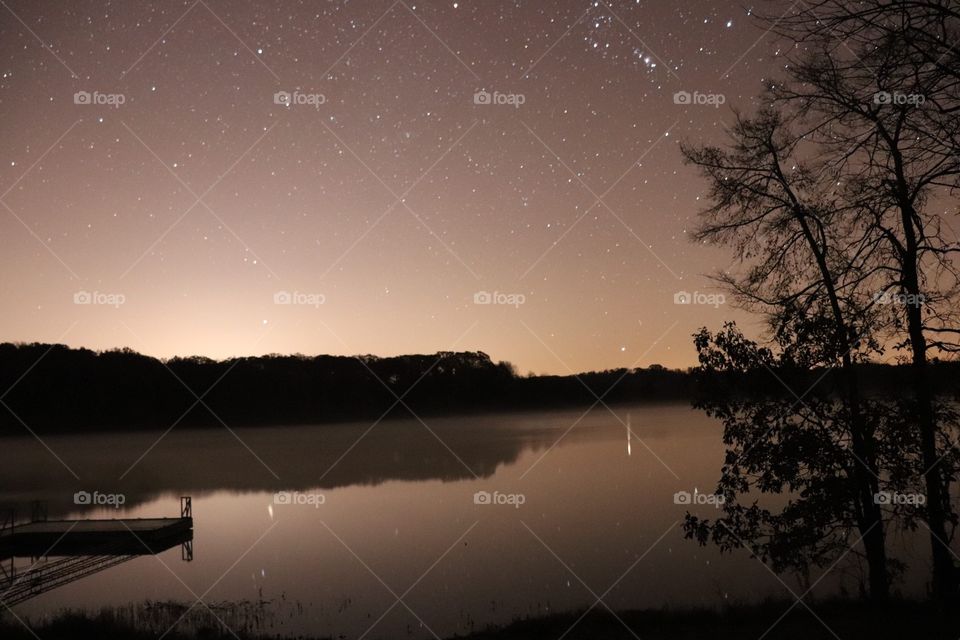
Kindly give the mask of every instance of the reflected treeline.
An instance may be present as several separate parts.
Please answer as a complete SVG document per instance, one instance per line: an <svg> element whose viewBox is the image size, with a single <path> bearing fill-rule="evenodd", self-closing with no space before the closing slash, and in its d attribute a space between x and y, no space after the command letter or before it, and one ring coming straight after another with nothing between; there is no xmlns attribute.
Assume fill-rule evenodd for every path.
<svg viewBox="0 0 960 640"><path fill-rule="evenodd" d="M556 429L539 424L542 417L506 419L502 416L467 419L435 419L425 425L413 419L376 424L362 423L316 426L256 427L245 429L236 438L226 429L174 429L161 439L162 430L98 437L56 436L44 439L79 476L79 480L32 438L9 438L4 445L4 463L0 468L0 505L29 517L32 501L44 501L52 518L83 509L74 503L74 493L80 491L123 494L125 509L167 494L200 496L218 490L240 492L329 489L351 485L374 485L389 481L456 481L490 477L499 466L515 462L525 449L539 450L548 447L557 437ZM566 424L574 421L573 415L561 417Z"/></svg>
<svg viewBox="0 0 960 640"><path fill-rule="evenodd" d="M195 426L221 426L220 419L232 426L317 423L410 416L404 404L420 415L430 415L590 405L601 395L607 404L622 402L687 400L697 395L699 380L690 372L672 370L656 365L641 369L618 369L567 376L518 376L510 363L493 361L483 352L453 352L380 358L373 356L261 356L218 361L197 357L163 361L125 349L100 353L50 344L0 344L0 388L11 389L3 401L13 410L0 413L0 431L9 434L25 434L24 423L37 433L86 432L93 430L166 428L173 424ZM900 368L877 365L863 365L865 387L879 391L902 388L910 373ZM960 365L942 364L944 374L932 377L945 382L960 379Z"/></svg>

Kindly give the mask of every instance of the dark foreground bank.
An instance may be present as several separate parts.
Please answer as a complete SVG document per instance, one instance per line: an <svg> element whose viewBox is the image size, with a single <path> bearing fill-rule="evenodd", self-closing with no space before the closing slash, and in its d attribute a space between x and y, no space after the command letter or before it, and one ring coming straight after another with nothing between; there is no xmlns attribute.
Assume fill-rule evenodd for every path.
<svg viewBox="0 0 960 640"><path fill-rule="evenodd" d="M629 611L616 614L598 610L587 613L560 614L544 618L519 620L508 626L456 637L460 640L554 640L561 638L573 640L680 640L708 638L729 639L833 640L864 639L890 640L914 637L930 640L956 640L960 635L960 609L955 605L941 609L929 604L900 601L877 607L854 601L818 602L807 606L789 601L777 601L755 606L730 608L722 612L696 611ZM114 640L154 640L158 635L156 630L136 630L125 617L108 611L93 617L69 613L27 628L8 613L0 617L0 637L11 640L79 640L107 638ZM187 631L172 631L163 636L169 640L232 638L236 640L294 639L283 634L228 630L210 616L207 623L194 625ZM297 640L321 640L299 636Z"/></svg>

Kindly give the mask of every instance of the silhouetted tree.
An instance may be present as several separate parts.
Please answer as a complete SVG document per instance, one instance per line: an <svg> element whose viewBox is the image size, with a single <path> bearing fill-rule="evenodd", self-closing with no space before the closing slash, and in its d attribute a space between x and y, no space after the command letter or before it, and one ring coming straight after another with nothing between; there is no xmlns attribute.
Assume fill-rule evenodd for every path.
<svg viewBox="0 0 960 640"><path fill-rule="evenodd" d="M933 589L942 596L956 588L956 573L948 546L947 524L957 522L949 503L950 485L955 479L944 459L953 443L943 424L938 423L929 370L931 352L956 353L959 332L957 295L960 277L952 261L960 246L943 213L960 175L960 118L956 43L960 35L960 17L956 1L874 0L852 3L836 0L818 0L781 19L771 19L771 27L798 44L787 66L787 81L771 86L771 98L794 109L805 138L816 144L840 190L868 218L875 245L873 274L878 294L892 292L907 302L888 307L893 343L908 350L913 369L911 405L919 430L927 498L926 515L934 567Z"/></svg>
<svg viewBox="0 0 960 640"><path fill-rule="evenodd" d="M754 120L740 117L730 132L731 148L683 146L684 156L709 179L709 206L702 212L696 238L702 241L733 246L745 269L716 276L744 306L764 313L775 332L795 331L795 339L785 346L785 357L802 348L806 367L840 367L844 389L845 410L849 415L849 425L852 490L857 493L857 521L867 552L872 598L886 599L889 586L884 527L879 506L872 500L878 489L875 437L861 413L861 393L854 360L870 352L870 316L861 290L866 261L873 251L862 228L848 222L847 204L825 193L819 168L796 158L801 139L791 134L778 112L767 107Z"/></svg>

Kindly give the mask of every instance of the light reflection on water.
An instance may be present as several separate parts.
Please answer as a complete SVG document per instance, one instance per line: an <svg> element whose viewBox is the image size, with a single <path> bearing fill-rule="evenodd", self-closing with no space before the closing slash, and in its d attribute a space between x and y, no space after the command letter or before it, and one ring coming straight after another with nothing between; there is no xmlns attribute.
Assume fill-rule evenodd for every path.
<svg viewBox="0 0 960 640"><path fill-rule="evenodd" d="M159 438L158 433L44 439L81 477L79 484L36 440L20 439L4 442L1 503L47 500L52 517L148 517L176 515L179 495L193 495L194 561L182 563L178 549L132 561L58 589L19 606L17 612L34 617L64 608L121 607L149 600L194 602L194 593L222 613L242 602L242 623L268 632L356 637L373 627L367 637L453 635L527 616L589 607L600 594L610 608L716 606L790 594L763 566L743 552L725 556L684 539L679 525L687 508L708 516L713 506L674 505L674 492L714 486L723 456L719 425L683 405L618 408L619 419L600 409L578 421L580 413L565 412L427 420L429 429L415 420L383 422L366 434L367 424L238 430L242 443L224 430L175 430L161 440L120 482L119 477ZM71 496L79 490L125 493L128 502L122 510L77 511ZM836 587L836 581L825 580L817 591L824 596ZM622 454L625 422L628 454Z"/></svg>

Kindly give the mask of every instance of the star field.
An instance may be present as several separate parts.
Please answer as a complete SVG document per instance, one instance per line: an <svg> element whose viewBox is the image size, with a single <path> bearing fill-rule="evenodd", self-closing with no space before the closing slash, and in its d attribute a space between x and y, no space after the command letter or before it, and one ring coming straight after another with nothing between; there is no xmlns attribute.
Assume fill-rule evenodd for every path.
<svg viewBox="0 0 960 640"><path fill-rule="evenodd" d="M562 372L654 364L682 367L695 363L690 333L738 315L730 309L674 305L676 291L713 290L706 274L729 266L730 256L688 240L704 185L681 162L678 141L720 141L732 108L750 109L763 84L781 65L777 44L738 2L626 2L363 1L262 3L253 1L77 2L6 0L0 11L0 117L7 142L0 151L0 290L7 302L0 326L2 340L60 342L97 349L126 346L156 356L197 354L214 357L275 352L393 354L458 349L482 350L525 371ZM682 91L724 95L723 105L676 104L674 95ZM123 304L76 304L77 292L122 294ZM323 304L277 304L278 291L322 295ZM523 304L477 304L478 291L523 296Z"/></svg>

